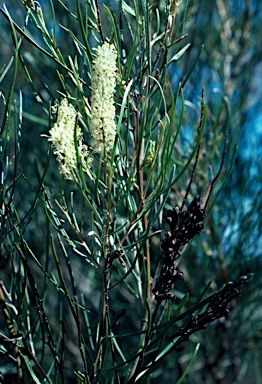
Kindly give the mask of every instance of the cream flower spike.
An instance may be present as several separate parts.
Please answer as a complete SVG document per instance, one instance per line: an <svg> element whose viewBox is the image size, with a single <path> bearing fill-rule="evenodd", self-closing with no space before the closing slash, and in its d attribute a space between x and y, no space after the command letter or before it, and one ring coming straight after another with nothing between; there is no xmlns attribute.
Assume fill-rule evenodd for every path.
<svg viewBox="0 0 262 384"><path fill-rule="evenodd" d="M116 66L116 60L117 54L113 44L105 43L97 48L97 55L93 62L93 70L91 84L92 95L91 98L91 120L90 131L92 139L92 148L94 152L108 152L113 147L116 133L115 114L115 108L113 96L115 91L117 67Z"/></svg>
<svg viewBox="0 0 262 384"><path fill-rule="evenodd" d="M72 105L73 104L68 104L67 98L63 98L58 108L57 120L53 127L49 132L50 136L48 138L54 148L54 153L57 157L59 164L60 171L66 179L73 179L74 170L77 166L77 159L74 138L74 133L76 118L76 113ZM76 132L78 147L78 152L81 162L84 171L90 176L89 166L91 165L92 160L89 155L87 146L83 143L82 133L79 126L76 127Z"/></svg>

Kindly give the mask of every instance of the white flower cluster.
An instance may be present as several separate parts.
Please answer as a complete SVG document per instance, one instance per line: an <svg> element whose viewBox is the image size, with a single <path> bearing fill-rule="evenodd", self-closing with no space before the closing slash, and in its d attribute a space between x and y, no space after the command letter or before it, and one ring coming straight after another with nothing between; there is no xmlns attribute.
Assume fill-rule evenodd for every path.
<svg viewBox="0 0 262 384"><path fill-rule="evenodd" d="M52 142L54 149L54 153L57 157L59 164L60 171L66 179L73 179L72 176L77 165L77 157L74 139L74 132L76 120L76 113L72 105L68 103L67 99L65 97L58 108L57 120L52 129L49 131L50 135L47 140ZM78 146L78 154L84 171L90 175L89 167L92 160L89 157L88 148L83 142L82 133L78 125L76 128L76 135Z"/></svg>
<svg viewBox="0 0 262 384"><path fill-rule="evenodd" d="M94 152L102 152L110 150L113 146L116 134L115 113L115 108L113 96L114 95L116 80L116 58L117 54L113 45L106 42L103 45L97 48L97 54L93 64L93 70L91 84L92 95L91 98L91 122L90 129L92 140L92 148Z"/></svg>

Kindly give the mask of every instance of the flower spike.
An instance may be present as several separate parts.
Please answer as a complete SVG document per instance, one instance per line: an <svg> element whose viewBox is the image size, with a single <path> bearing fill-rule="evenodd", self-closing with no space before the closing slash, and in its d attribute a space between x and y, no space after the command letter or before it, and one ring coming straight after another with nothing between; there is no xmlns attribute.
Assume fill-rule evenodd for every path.
<svg viewBox="0 0 262 384"><path fill-rule="evenodd" d="M115 89L117 68L116 67L116 51L113 44L105 43L97 48L97 54L93 64L93 70L91 84L92 93L91 100L91 122L90 129L92 140L92 148L94 152L102 152L110 150L113 147L116 133L115 114L115 108L113 96Z"/></svg>
<svg viewBox="0 0 262 384"><path fill-rule="evenodd" d="M74 170L77 166L77 157L74 138L74 132L77 115L72 105L68 103L67 99L65 97L58 108L57 120L52 129L49 131L50 135L48 138L54 148L54 153L57 157L59 164L60 171L66 179L73 179ZM84 171L90 176L91 176L89 169L92 160L89 156L87 145L83 144L82 132L77 124L76 131L76 135L78 147L78 154Z"/></svg>

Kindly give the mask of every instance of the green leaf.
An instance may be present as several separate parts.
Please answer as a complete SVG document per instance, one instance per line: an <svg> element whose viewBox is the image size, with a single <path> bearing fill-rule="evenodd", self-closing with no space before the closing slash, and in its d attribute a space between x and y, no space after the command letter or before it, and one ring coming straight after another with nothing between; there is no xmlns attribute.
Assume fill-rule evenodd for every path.
<svg viewBox="0 0 262 384"><path fill-rule="evenodd" d="M187 51L187 50L190 46L191 44L189 43L178 52L168 61L168 66L171 62L176 61Z"/></svg>
<svg viewBox="0 0 262 384"><path fill-rule="evenodd" d="M195 348L194 352L191 358L182 375L176 383L177 384L181 384L186 376L197 355L200 345L200 343L198 343Z"/></svg>

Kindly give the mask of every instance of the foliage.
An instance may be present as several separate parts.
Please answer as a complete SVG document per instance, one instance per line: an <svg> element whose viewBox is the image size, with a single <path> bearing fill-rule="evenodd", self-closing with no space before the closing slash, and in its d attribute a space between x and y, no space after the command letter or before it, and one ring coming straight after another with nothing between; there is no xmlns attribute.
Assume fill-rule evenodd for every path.
<svg viewBox="0 0 262 384"><path fill-rule="evenodd" d="M243 257L257 224L253 215L261 210L261 197L257 197L248 213L242 206L237 224L231 217L235 191L230 182L236 151L237 131L244 114L234 110L246 105L246 94L236 92L245 79L241 72L251 65L251 56L257 63L257 41L251 49L246 39L247 31L255 31L255 19L251 27L244 22L256 15L257 7L252 4L238 10L241 17L233 19L233 11L220 0L215 3L201 1L207 7L199 12L199 5L178 1L153 3L142 1L100 4L96 1L43 3L21 0L19 6L11 1L0 9L15 48L2 70L0 80L3 85L1 137L1 273L0 300L2 312L0 377L2 382L97 383L155 383L161 376L161 382L242 382L261 379L258 362L261 355L261 328L258 322L257 304L261 298L259 277L249 280L249 273L261 269L259 255ZM92 150L94 134L91 89L97 48L105 43L114 44L117 55L116 88L114 98L116 113L116 138L98 152ZM69 171L71 180L63 178L46 136L63 121L59 115L59 106L67 98L73 118L71 148L75 149ZM210 16L222 19L207 40L201 19ZM215 45L215 61L205 52L200 55L202 42ZM88 148L88 160L85 165L79 146L80 128L83 133L84 149ZM215 93L201 78L208 74L220 91ZM235 299L241 294L241 286L249 281L241 299ZM231 197L228 203L223 196L223 188ZM230 38L231 44L227 50L225 38ZM52 105L58 106L57 114L52 112ZM240 175L241 184L249 182ZM106 141L106 130L103 126L103 137ZM65 166L65 155L59 165ZM196 36L196 44L188 43Z"/></svg>

